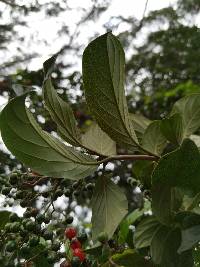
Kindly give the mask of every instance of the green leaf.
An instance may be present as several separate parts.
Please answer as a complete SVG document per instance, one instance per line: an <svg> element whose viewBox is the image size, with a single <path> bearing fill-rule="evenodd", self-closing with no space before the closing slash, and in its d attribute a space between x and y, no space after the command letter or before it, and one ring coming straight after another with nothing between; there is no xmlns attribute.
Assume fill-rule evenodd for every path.
<svg viewBox="0 0 200 267"><path fill-rule="evenodd" d="M189 137L196 145L200 150L200 136L198 135L190 135L190 137Z"/></svg>
<svg viewBox="0 0 200 267"><path fill-rule="evenodd" d="M94 124L91 125L89 129L82 137L82 144L93 151L97 152L97 153L105 156L116 155L116 143L103 131L101 129L98 125L94 123Z"/></svg>
<svg viewBox="0 0 200 267"><path fill-rule="evenodd" d="M154 168L156 164L155 162L140 160L135 160L133 164L133 172L137 179L141 181L147 188L150 188L151 186L151 175Z"/></svg>
<svg viewBox="0 0 200 267"><path fill-rule="evenodd" d="M181 231L182 241L180 246L178 250L178 253L181 253L194 247L200 240L200 226L198 225L191 227L183 230Z"/></svg>
<svg viewBox="0 0 200 267"><path fill-rule="evenodd" d="M180 148L170 153L163 156L160 160L152 175L152 184L161 183L169 186L176 187L181 187L187 189L191 189L196 192L200 192L200 171L199 173L200 165L200 155L198 149L194 143L194 142L189 139L185 139L182 144Z"/></svg>
<svg viewBox="0 0 200 267"><path fill-rule="evenodd" d="M140 114L134 114L130 113L130 117L132 121L135 132L141 135L143 135L146 129L151 122L149 119Z"/></svg>
<svg viewBox="0 0 200 267"><path fill-rule="evenodd" d="M11 213L12 212L6 211L0 211L0 229L1 231L4 227L9 221L9 217Z"/></svg>
<svg viewBox="0 0 200 267"><path fill-rule="evenodd" d="M141 223L137 226L136 231L134 237L134 243L136 248L138 249L148 247L150 246L153 236L160 224L157 219L153 216L152 216L145 219L143 219Z"/></svg>
<svg viewBox="0 0 200 267"><path fill-rule="evenodd" d="M59 97L52 84L51 77L48 76L51 74L52 69L52 65L50 64L46 64L53 58L49 58L44 64L44 71L46 75L46 77L43 84L43 95L45 103L45 106L49 112L51 117L56 124L57 124L58 132L64 140L71 144L72 145L77 146L81 146L81 136L79 130L76 125L76 121L72 110L69 104L64 101ZM47 67L48 65L49 69Z"/></svg>
<svg viewBox="0 0 200 267"><path fill-rule="evenodd" d="M160 226L155 233L152 239L150 249L151 256L154 263L159 265L159 264L163 267L176 267L178 262L179 254L178 256L177 250L180 245L181 241L181 234L179 229L168 228L164 226Z"/></svg>
<svg viewBox="0 0 200 267"><path fill-rule="evenodd" d="M124 193L120 187L113 182L107 177L101 176L97 180L92 200L92 236L93 240L96 240L98 236L101 232L106 232L110 238L111 238L118 225L126 214L128 209L128 205L126 197Z"/></svg>
<svg viewBox="0 0 200 267"><path fill-rule="evenodd" d="M132 249L126 249L123 253L119 254L116 254L112 256L112 258L113 262L121 266L128 267L153 267L153 265L151 261L146 259L139 254L139 253Z"/></svg>
<svg viewBox="0 0 200 267"><path fill-rule="evenodd" d="M191 94L193 95L184 96L186 97L182 98L175 103L173 108L172 110L172 114L178 113L182 116L183 122L183 128L184 132L183 136L186 137L190 136L193 133L200 127L200 94Z"/></svg>
<svg viewBox="0 0 200 267"><path fill-rule="evenodd" d="M0 126L2 138L8 149L21 161L32 169L32 170L44 175L56 177L61 177L71 179L79 179L89 175L97 168L97 164L95 160L88 156L80 153L71 147L66 146L57 139L42 130L36 122L30 112L25 106L26 95L22 95L11 100L2 111L0 117Z"/></svg>
<svg viewBox="0 0 200 267"><path fill-rule="evenodd" d="M181 192L178 188L173 188L167 185L163 184L157 184L153 186L152 191L152 209L153 213L162 224L167 224L167 225L173 222L174 215L176 211L181 207L182 201L183 196Z"/></svg>
<svg viewBox="0 0 200 267"><path fill-rule="evenodd" d="M163 135L160 128L161 122L162 121L153 121L153 122L149 124L149 125L146 129L142 138L142 147L146 150L156 155L161 155L166 145L166 139Z"/></svg>
<svg viewBox="0 0 200 267"><path fill-rule="evenodd" d="M104 131L114 140L118 143L129 148L130 149L138 146L138 141L129 115L124 89L124 77L125 59L124 52L118 39L110 33L107 33L97 38L88 45L83 54L83 79L86 101L95 119L103 131Z"/></svg>
<svg viewBox="0 0 200 267"><path fill-rule="evenodd" d="M145 207L141 209L137 209L133 211L129 214L126 217L121 223L119 227L120 228L119 233L119 242L122 243L126 242L127 237L129 232L129 226L132 224L139 218L143 215L145 211L149 211L151 209L150 205L151 205L149 201L145 201L144 206Z"/></svg>
<svg viewBox="0 0 200 267"><path fill-rule="evenodd" d="M161 123L161 131L162 133L168 141L177 145L181 144L181 143L183 139L183 123L181 115L177 113L168 118L162 120Z"/></svg>

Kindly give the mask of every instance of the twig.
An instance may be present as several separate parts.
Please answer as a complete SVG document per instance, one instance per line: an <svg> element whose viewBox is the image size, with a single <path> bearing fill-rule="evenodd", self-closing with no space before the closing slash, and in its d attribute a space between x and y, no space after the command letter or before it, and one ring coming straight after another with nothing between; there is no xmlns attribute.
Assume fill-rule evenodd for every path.
<svg viewBox="0 0 200 267"><path fill-rule="evenodd" d="M98 161L98 163L105 163L115 160L143 160L152 161L156 161L160 158L156 156L144 155L113 155L115 156L111 156L101 160L102 161Z"/></svg>

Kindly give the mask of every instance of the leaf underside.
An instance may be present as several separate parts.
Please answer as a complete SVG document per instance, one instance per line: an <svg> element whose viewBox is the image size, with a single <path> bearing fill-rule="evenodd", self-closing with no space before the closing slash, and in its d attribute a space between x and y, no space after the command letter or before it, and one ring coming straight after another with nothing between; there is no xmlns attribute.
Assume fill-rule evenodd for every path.
<svg viewBox="0 0 200 267"><path fill-rule="evenodd" d="M97 164L95 160L88 156L75 151L72 147L65 146L62 142L42 130L36 122L29 110L26 108L25 104L26 94L12 99L3 110L0 116L0 124L2 139L9 150L21 161L33 170L43 175L73 179L80 179L92 173L96 170Z"/></svg>

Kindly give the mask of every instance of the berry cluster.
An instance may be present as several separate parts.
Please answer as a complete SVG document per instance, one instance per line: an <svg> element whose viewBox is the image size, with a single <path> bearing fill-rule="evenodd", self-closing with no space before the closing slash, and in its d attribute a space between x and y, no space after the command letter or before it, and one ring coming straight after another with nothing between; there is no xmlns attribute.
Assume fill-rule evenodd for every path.
<svg viewBox="0 0 200 267"><path fill-rule="evenodd" d="M67 227L69 228L66 228L65 233L66 242L69 247L68 253L67 257L70 258L61 263L60 267L73 267L84 266L85 263L86 265L86 256L82 248L82 245L80 241L77 236L77 232L75 228L71 227ZM69 256L70 255L72 256Z"/></svg>

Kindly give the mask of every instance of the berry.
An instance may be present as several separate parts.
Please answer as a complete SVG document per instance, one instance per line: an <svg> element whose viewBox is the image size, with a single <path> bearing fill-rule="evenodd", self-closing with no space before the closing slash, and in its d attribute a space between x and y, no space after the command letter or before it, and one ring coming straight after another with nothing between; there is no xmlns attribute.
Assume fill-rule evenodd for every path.
<svg viewBox="0 0 200 267"><path fill-rule="evenodd" d="M33 236L29 239L29 243L30 247L34 247L34 246L38 245L39 241L39 237L37 236Z"/></svg>
<svg viewBox="0 0 200 267"><path fill-rule="evenodd" d="M43 214L38 214L36 217L37 222L39 223L43 223L45 220L45 215Z"/></svg>
<svg viewBox="0 0 200 267"><path fill-rule="evenodd" d="M49 264L52 264L56 262L57 256L55 252L53 251L51 251L47 257L47 260Z"/></svg>
<svg viewBox="0 0 200 267"><path fill-rule="evenodd" d="M78 248L81 248L81 244L79 240L75 238L76 239L72 239L70 246L72 250L74 250Z"/></svg>
<svg viewBox="0 0 200 267"><path fill-rule="evenodd" d="M65 260L60 264L60 267L71 267L71 263L70 265L69 261Z"/></svg>
<svg viewBox="0 0 200 267"><path fill-rule="evenodd" d="M10 177L9 181L11 185L16 185L18 182L18 177L17 173L12 173L10 176Z"/></svg>
<svg viewBox="0 0 200 267"><path fill-rule="evenodd" d="M25 256L28 255L30 251L30 247L27 245L25 244L24 243L20 249L20 251L24 257Z"/></svg>
<svg viewBox="0 0 200 267"><path fill-rule="evenodd" d="M8 241L8 243L6 245L6 251L11 252L12 252L16 249L17 245L15 241Z"/></svg>
<svg viewBox="0 0 200 267"><path fill-rule="evenodd" d="M14 232L15 233L19 231L20 229L20 223L19 222L15 222L11 224L10 228L11 232Z"/></svg>
<svg viewBox="0 0 200 267"><path fill-rule="evenodd" d="M47 230L46 230L43 235L44 239L47 240L51 240L53 237L53 232L51 232Z"/></svg>
<svg viewBox="0 0 200 267"><path fill-rule="evenodd" d="M25 229L29 231L33 231L35 228L35 223L32 221L28 221L25 225Z"/></svg>
<svg viewBox="0 0 200 267"><path fill-rule="evenodd" d="M99 242L104 243L108 240L108 234L105 232L101 232L98 236L98 238L97 238Z"/></svg>
<svg viewBox="0 0 200 267"><path fill-rule="evenodd" d="M70 228L66 228L65 233L66 238L70 239L70 240L75 237L76 237L77 233L75 228L71 227Z"/></svg>
<svg viewBox="0 0 200 267"><path fill-rule="evenodd" d="M11 188L9 187L4 187L2 190L2 194L4 195L8 195L10 192Z"/></svg>
<svg viewBox="0 0 200 267"><path fill-rule="evenodd" d="M85 259L85 254L83 250L79 248L75 248L77 249L73 250L73 256L78 257L81 262L83 262Z"/></svg>
<svg viewBox="0 0 200 267"><path fill-rule="evenodd" d="M86 233L84 232L83 232L79 234L78 239L81 243L84 243L87 239L88 237Z"/></svg>
<svg viewBox="0 0 200 267"><path fill-rule="evenodd" d="M66 222L67 224L71 224L73 221L73 217L72 216L68 216L66 219Z"/></svg>
<svg viewBox="0 0 200 267"><path fill-rule="evenodd" d="M74 267L79 267L81 263L80 259L78 257L74 257L71 262L71 266Z"/></svg>
<svg viewBox="0 0 200 267"><path fill-rule="evenodd" d="M66 189L64 190L64 194L66 197L70 197L71 195L71 190L70 189Z"/></svg>
<svg viewBox="0 0 200 267"><path fill-rule="evenodd" d="M52 248L53 251L58 251L60 248L60 242L56 241L53 242L55 243L53 243L51 248Z"/></svg>

